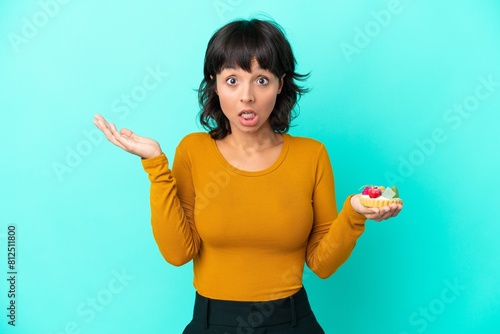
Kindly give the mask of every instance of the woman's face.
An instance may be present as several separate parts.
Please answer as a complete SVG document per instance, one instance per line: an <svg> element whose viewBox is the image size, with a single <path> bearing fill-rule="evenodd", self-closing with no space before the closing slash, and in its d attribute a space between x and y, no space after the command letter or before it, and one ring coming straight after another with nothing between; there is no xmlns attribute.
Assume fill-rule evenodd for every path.
<svg viewBox="0 0 500 334"><path fill-rule="evenodd" d="M251 72L247 72L240 68L224 68L216 77L216 91L219 97L221 108L224 114L229 120L232 132L254 133L260 131L266 131L272 129L269 122L269 117L275 106L277 95L281 92L283 81L268 70L261 69L257 61L254 59L251 64Z"/></svg>

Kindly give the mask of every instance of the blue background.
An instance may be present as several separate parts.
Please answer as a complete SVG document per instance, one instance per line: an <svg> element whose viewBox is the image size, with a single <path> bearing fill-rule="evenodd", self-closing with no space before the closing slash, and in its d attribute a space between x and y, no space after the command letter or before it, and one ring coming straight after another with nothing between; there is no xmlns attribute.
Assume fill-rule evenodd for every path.
<svg viewBox="0 0 500 334"><path fill-rule="evenodd" d="M149 183L137 157L129 155L103 140L91 122L97 112L118 125L158 140L170 158L178 142L185 134L201 130L195 121L198 110L195 88L200 84L205 46L215 30L230 20L265 13L284 27L298 59L299 72L312 72L308 85L313 90L303 97L292 134L316 138L327 145L336 176L337 203L366 183L398 185L406 205L398 218L381 223L370 222L349 261L330 278L322 281L306 270L303 280L318 318L327 333L413 334L418 333L498 333L500 329L500 288L498 198L500 95L500 5L494 0L445 2L424 0L400 1L353 0L348 3L337 1L149 1L1 1L0 7L0 64L1 153L0 250L0 332L29 334L118 333L180 333L191 317L194 294L191 263L178 269L164 262L153 239L149 221ZM7 226L17 228L17 327L7 326Z"/></svg>

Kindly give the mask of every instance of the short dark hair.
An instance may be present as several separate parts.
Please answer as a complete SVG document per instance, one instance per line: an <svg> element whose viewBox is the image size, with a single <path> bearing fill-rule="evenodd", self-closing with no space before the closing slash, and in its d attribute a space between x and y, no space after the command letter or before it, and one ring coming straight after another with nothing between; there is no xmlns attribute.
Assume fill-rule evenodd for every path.
<svg viewBox="0 0 500 334"><path fill-rule="evenodd" d="M274 109L270 116L270 124L273 130L278 133L286 133L289 129L291 121L296 117L292 112L298 99L302 94L306 93L308 89L298 86L296 82L306 80L309 74L300 74L295 72L296 61L293 54L292 49L281 27L275 22L256 19L234 21L222 27L210 38L205 55L203 79L198 90L198 98L201 109L199 116L201 125L208 130L213 139L222 139L231 133L229 121L222 112L218 95L216 93L216 76L225 68L234 68L238 67L250 73L252 60L256 59L260 67L271 72L280 79L284 74L282 91L277 97Z"/></svg>

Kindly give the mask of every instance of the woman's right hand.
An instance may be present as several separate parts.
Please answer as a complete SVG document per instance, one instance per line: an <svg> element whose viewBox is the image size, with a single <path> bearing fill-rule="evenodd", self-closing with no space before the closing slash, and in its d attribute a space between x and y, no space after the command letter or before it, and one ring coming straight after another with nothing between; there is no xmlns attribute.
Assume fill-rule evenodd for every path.
<svg viewBox="0 0 500 334"><path fill-rule="evenodd" d="M145 137L138 136L128 129L122 128L119 133L114 124L109 124L100 114L96 114L93 122L104 134L110 142L128 152L139 156L144 159L154 158L162 153L159 143L152 139Z"/></svg>

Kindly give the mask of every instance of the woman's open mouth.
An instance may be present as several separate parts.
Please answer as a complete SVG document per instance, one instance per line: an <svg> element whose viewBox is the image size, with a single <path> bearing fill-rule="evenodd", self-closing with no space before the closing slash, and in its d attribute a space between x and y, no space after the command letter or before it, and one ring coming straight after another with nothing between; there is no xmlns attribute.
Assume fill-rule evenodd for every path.
<svg viewBox="0 0 500 334"><path fill-rule="evenodd" d="M240 112L238 116L239 116L240 123L245 126L252 126L257 124L258 120L258 115L252 110L244 110Z"/></svg>

